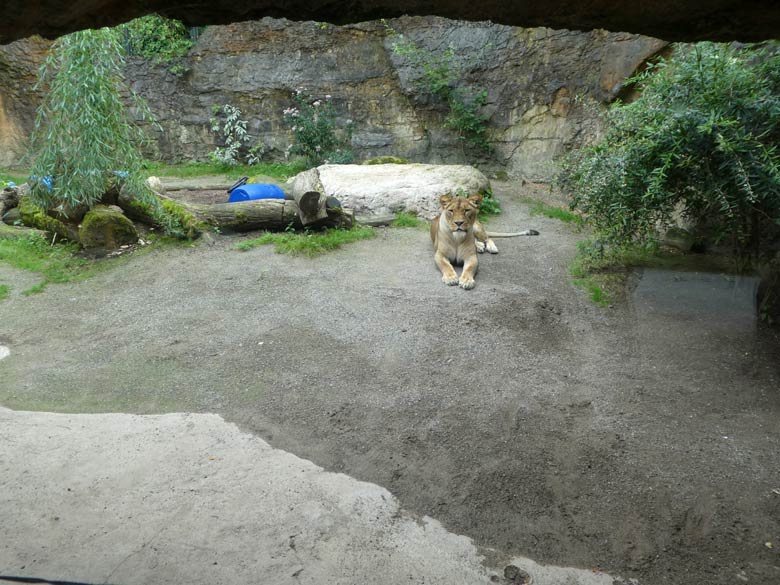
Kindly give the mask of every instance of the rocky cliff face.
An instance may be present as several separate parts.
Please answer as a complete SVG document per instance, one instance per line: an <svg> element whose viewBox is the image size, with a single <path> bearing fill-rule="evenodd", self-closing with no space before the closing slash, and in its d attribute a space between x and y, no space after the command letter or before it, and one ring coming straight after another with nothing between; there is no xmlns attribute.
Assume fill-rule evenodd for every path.
<svg viewBox="0 0 780 585"><path fill-rule="evenodd" d="M446 108L430 96L416 94L411 84L416 72L392 50L393 41L383 24L377 22L343 26L271 19L207 28L188 58L191 70L181 79L139 60L128 64L127 76L136 92L146 98L165 132L155 132L161 156L168 161L203 160L217 143L208 123L214 105L230 104L241 108L252 138L266 145L268 156L280 158L292 140L281 113L292 104L291 93L300 87L316 98L331 95L343 122L354 121L353 149L359 159L391 154L420 162L474 162L489 170L504 170L511 176L547 181L553 172L555 158L570 148L596 137L600 129L596 112L619 93L623 80L666 45L663 41L634 35L596 31L588 33L517 28L486 23L455 22L433 17L402 18L389 22L393 29L433 53L451 48L464 59L462 86L488 90L488 101L485 107L493 153L487 156L463 150L454 132L442 126ZM16 93L9 97L5 78L0 91L9 125L15 123L15 138L9 138L4 163L20 151L19 136L29 131L33 98L18 95L30 82L18 83L10 72ZM2 66L24 42L0 48L0 77L6 75Z"/></svg>

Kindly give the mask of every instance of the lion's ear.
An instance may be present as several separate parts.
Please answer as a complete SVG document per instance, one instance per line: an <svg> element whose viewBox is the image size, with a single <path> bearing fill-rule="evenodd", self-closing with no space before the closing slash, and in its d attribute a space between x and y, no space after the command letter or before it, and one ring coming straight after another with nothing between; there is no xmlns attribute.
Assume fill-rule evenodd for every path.
<svg viewBox="0 0 780 585"><path fill-rule="evenodd" d="M447 194L443 195L441 195L439 199L441 206L443 207L449 204L452 200L452 196Z"/></svg>
<svg viewBox="0 0 780 585"><path fill-rule="evenodd" d="M482 194L478 193L474 193L467 198L469 202L470 202L477 208L481 205L483 198Z"/></svg>

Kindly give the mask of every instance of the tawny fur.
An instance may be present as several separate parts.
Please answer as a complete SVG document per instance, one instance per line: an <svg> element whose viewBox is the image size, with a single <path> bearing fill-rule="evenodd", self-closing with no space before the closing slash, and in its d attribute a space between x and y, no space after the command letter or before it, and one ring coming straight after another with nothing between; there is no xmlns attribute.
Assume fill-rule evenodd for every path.
<svg viewBox="0 0 780 585"><path fill-rule="evenodd" d="M457 285L465 289L472 289L475 284L474 278L478 267L477 253L486 251L497 254L498 249L476 217L482 200L481 194L474 194L466 198L441 195L442 212L434 218L431 224L431 236L435 253L434 259L442 274L442 281L449 285ZM463 264L463 270L459 278L451 263Z"/></svg>

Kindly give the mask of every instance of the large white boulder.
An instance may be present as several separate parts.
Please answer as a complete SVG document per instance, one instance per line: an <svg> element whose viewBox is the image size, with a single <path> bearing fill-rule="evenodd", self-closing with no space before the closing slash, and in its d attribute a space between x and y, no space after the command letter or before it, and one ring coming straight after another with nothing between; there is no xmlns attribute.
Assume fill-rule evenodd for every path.
<svg viewBox="0 0 780 585"><path fill-rule="evenodd" d="M345 206L362 215L381 215L403 211L416 214L430 220L439 212L439 196L446 194L454 195L461 193L465 195L484 191L491 186L486 176L475 168L465 165L391 164L378 165L323 165L317 168L319 179L325 194L336 198Z"/></svg>

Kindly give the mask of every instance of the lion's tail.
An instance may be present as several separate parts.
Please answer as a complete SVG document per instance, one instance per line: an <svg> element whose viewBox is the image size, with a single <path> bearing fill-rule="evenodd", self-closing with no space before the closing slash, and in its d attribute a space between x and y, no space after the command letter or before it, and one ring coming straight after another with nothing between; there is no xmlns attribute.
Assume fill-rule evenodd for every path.
<svg viewBox="0 0 780 585"><path fill-rule="evenodd" d="M492 232L488 231L486 232L489 237L499 238L506 237L529 236L536 236L540 234L537 230L530 229L520 232L508 232L510 233L502 232Z"/></svg>

